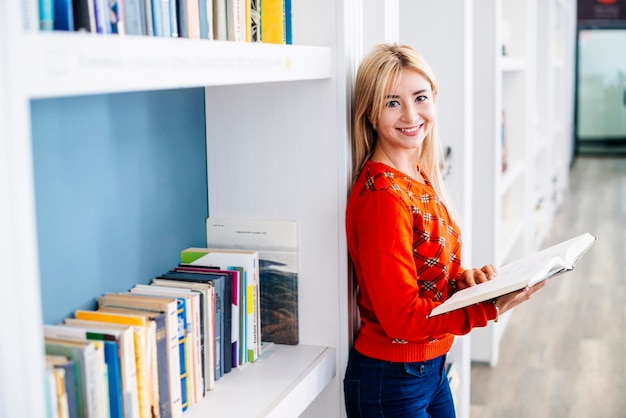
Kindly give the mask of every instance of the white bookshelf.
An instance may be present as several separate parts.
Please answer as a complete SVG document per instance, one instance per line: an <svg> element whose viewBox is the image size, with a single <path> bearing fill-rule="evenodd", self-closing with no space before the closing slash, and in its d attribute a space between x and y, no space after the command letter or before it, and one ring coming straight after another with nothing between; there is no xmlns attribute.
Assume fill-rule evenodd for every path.
<svg viewBox="0 0 626 418"><path fill-rule="evenodd" d="M0 200L4 201L0 212L2 262L12 279L0 281L1 293L21 296L8 298L4 309L19 313L19 321L7 315L0 319L0 331L15 343L0 346L0 417L45 416L42 323L42 299L50 295L41 295L37 249L36 203L34 196L30 103L34 100L90 95L204 87L205 91L209 195L208 207L211 214L297 220L299 228L300 243L300 346L274 346L270 357L224 376L203 402L192 407L184 416L222 415L233 409L233 416L340 416L343 412L341 379L349 345L346 247L343 236L343 214L350 170L347 140L348 94L339 88L351 84L352 54L349 48L336 45L336 39L348 39L340 20L347 19L353 3L329 1L293 4L295 46L252 44L199 40L36 32L37 1L25 0L0 4L0 86L3 92L0 102ZM220 168L230 168L233 155L249 162L248 170L236 176L224 176ZM220 187L249 193L222 193ZM290 170L287 176L281 175L279 168ZM290 111L300 116L288 118Z"/></svg>
<svg viewBox="0 0 626 418"><path fill-rule="evenodd" d="M535 64L532 46L529 41L533 23L532 16L533 0L516 1L506 0L484 0L474 3L474 78L475 82L474 119L475 155L480 157L480 162L474 166L474 181L482 187L477 187L473 203L474 225L475 232L472 243L474 247L475 263L480 266L489 263L499 265L529 252L529 207L528 184L534 163L530 157L530 134L529 123L532 98L528 91ZM503 320L472 331L472 360L496 365L499 353L499 344L508 319L505 315Z"/></svg>
<svg viewBox="0 0 626 418"><path fill-rule="evenodd" d="M566 188L571 152L572 103L574 66L573 57L575 14L575 5L571 1L505 0L484 0L475 3L474 11L475 67L475 90L483 92L475 97L475 132L475 153L484 157L474 172L474 180L487 186L479 189L474 200L474 228L481 230L482 234L474 234L474 253L478 264L493 262L501 264L527 254L540 248L552 225L552 219ZM472 360L496 365L499 357L499 346L511 313L496 324L472 332ZM505 171L500 170L501 152L506 152L508 166ZM506 141L504 150L501 140L502 117L504 122ZM502 45L506 45L504 55Z"/></svg>

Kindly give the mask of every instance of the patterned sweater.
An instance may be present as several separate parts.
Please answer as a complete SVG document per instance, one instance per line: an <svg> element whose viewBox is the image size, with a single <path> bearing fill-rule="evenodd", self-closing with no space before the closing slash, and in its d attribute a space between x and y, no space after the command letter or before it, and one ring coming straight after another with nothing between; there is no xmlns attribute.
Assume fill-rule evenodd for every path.
<svg viewBox="0 0 626 418"><path fill-rule="evenodd" d="M346 210L347 244L359 288L358 303L361 324L354 346L361 354L383 360L399 362L417 362L439 357L450 350L455 335L467 334L472 328L485 326L489 320L497 317L493 303L482 303L431 318L427 317L433 308L448 298L455 290L457 276L463 272L460 259L462 242L458 226L451 220L445 207L426 177L426 184L417 182L401 172L379 162L368 161L353 186Z"/></svg>

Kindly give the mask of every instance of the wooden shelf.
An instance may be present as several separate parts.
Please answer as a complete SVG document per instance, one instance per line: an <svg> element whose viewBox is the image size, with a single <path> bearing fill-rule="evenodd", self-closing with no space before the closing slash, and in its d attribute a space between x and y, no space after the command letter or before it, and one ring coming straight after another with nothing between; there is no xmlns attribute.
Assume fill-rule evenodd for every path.
<svg viewBox="0 0 626 418"><path fill-rule="evenodd" d="M28 97L36 98L118 92L170 89L210 86L320 79L330 78L333 74L332 49L324 47L300 46L186 39L182 38L161 38L134 36L107 36L77 33L53 32L49 33L25 33L19 37L14 54L21 63L14 68L22 68L20 86Z"/></svg>
<svg viewBox="0 0 626 418"><path fill-rule="evenodd" d="M184 413L184 418L199 418L219 415L234 418L285 416L299 416L336 375L335 348L301 345L292 346L282 345L273 345L259 360L246 366L240 370L233 370L217 382L215 390L207 394L206 398L198 404L191 407Z"/></svg>

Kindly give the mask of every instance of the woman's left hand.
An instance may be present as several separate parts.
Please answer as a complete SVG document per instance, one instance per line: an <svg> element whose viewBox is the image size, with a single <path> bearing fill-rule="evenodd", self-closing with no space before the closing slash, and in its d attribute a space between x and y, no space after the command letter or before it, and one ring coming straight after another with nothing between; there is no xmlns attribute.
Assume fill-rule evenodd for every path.
<svg viewBox="0 0 626 418"><path fill-rule="evenodd" d="M495 277L497 272L496 267L492 264L487 265L479 269L478 268L466 270L457 277L457 289L459 290L474 286L477 284L485 282L490 280Z"/></svg>

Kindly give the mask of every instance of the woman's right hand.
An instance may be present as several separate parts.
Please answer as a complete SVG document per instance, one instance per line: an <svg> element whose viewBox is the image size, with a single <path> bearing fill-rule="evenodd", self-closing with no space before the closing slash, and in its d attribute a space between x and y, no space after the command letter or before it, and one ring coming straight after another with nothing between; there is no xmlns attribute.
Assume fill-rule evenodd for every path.
<svg viewBox="0 0 626 418"><path fill-rule="evenodd" d="M545 286L548 280L544 280L544 281L527 288L498 297L495 302L498 309L500 315L504 313L518 305L530 299L533 294Z"/></svg>

